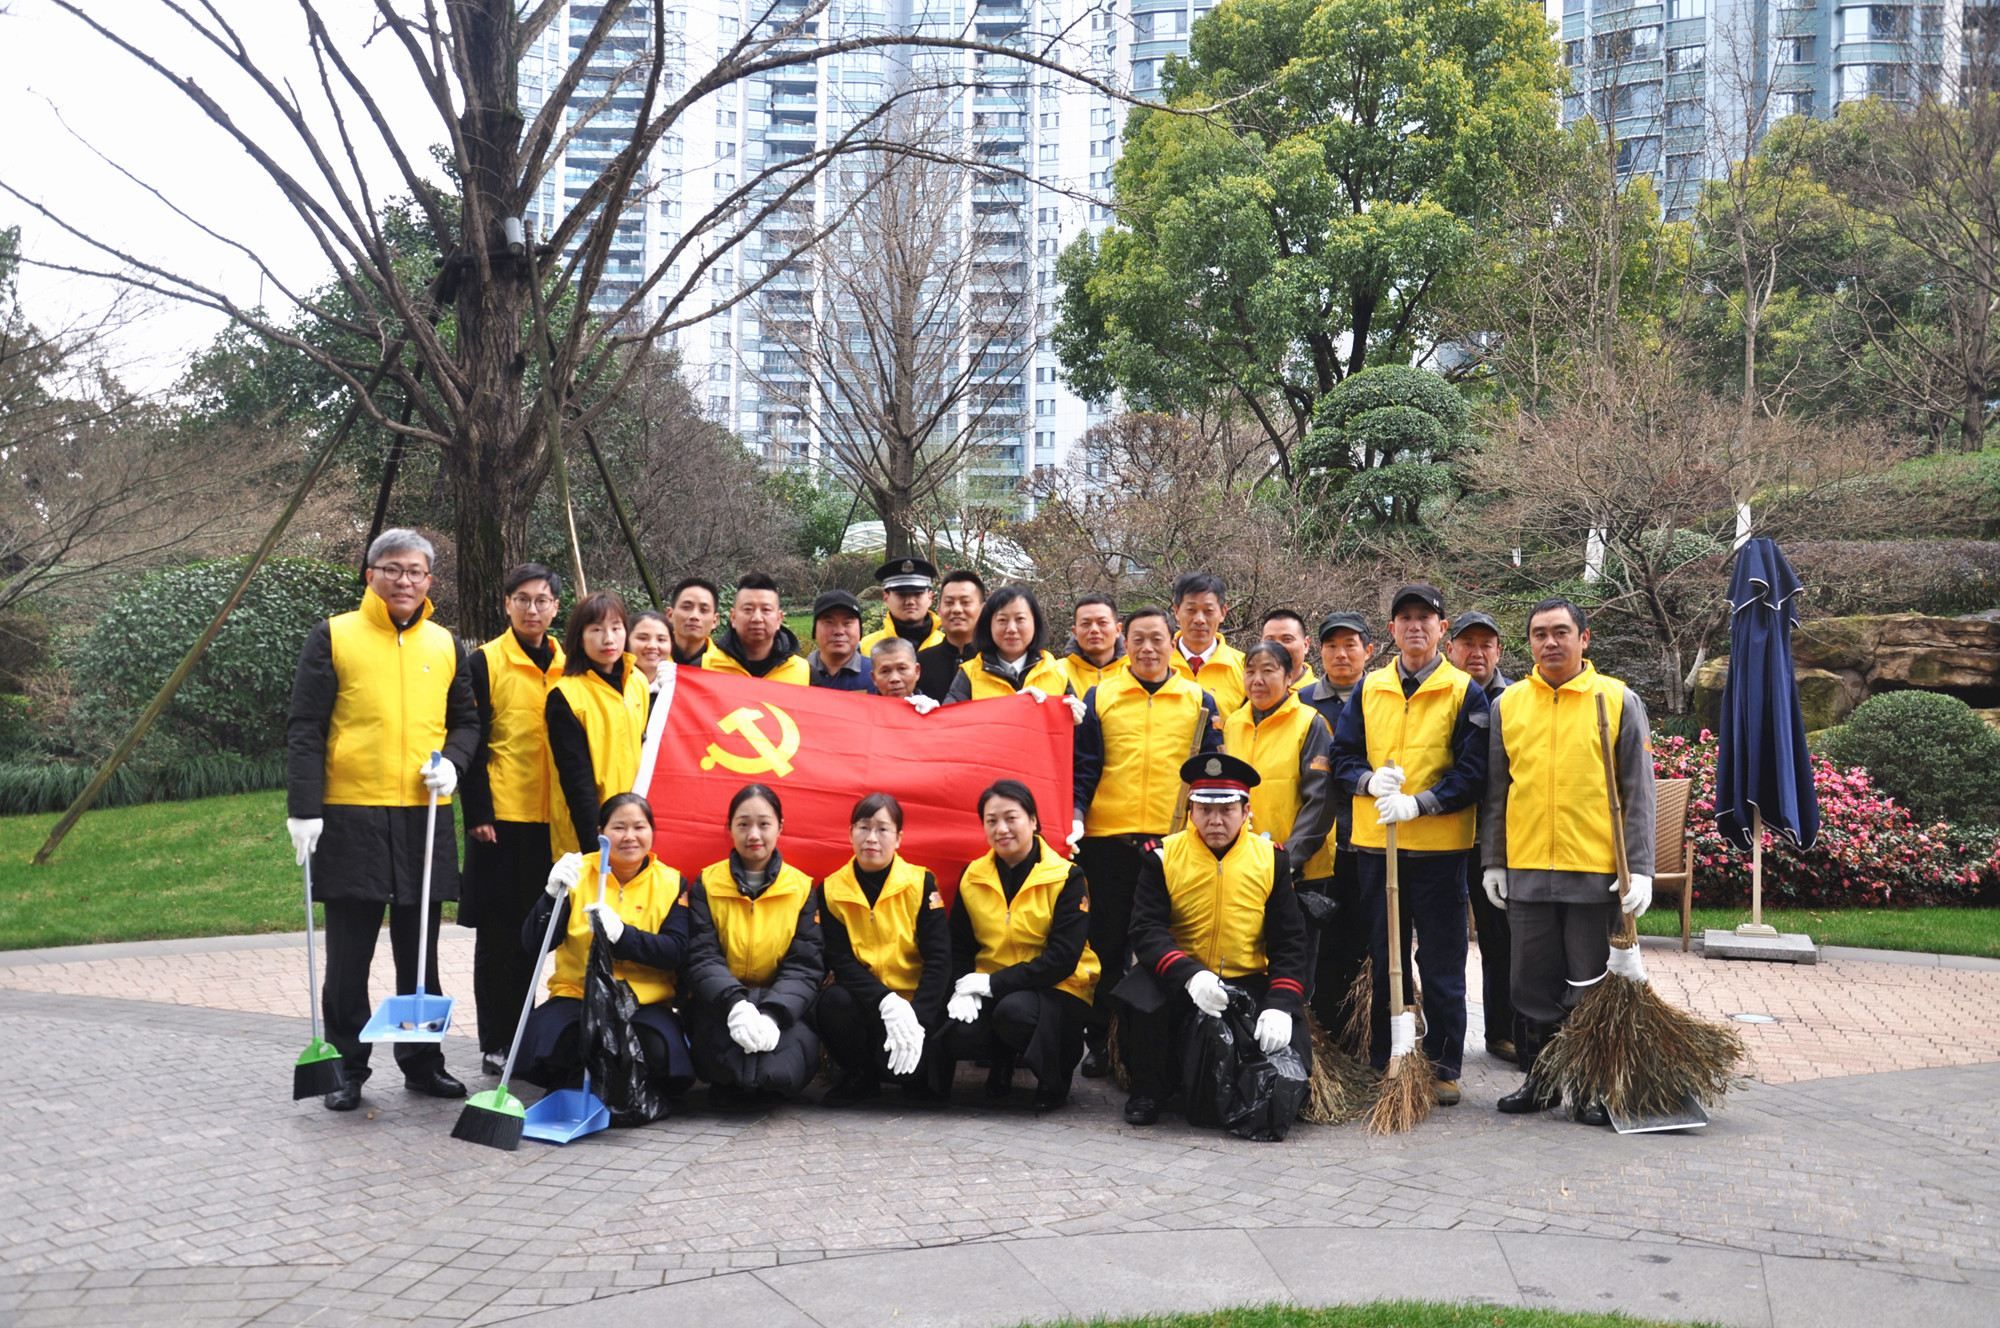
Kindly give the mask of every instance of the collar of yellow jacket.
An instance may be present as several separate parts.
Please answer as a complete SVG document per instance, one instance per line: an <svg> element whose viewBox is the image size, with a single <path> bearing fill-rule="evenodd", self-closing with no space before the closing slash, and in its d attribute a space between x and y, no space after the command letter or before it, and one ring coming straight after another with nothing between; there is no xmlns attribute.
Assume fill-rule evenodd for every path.
<svg viewBox="0 0 2000 1328"><path fill-rule="evenodd" d="M538 672L543 672L527 654L522 646L514 629L510 625L500 636L500 649L510 665ZM566 658L560 641L551 635L544 637L552 652L552 659L545 676L553 679L562 675Z"/></svg>
<svg viewBox="0 0 2000 1328"><path fill-rule="evenodd" d="M870 906L858 879L858 860L851 857L847 862L824 880L823 888L829 898L837 897L865 908ZM896 854L886 870L885 880L874 906L879 908L883 902L897 895L920 890L922 881L921 869L912 872L906 861Z"/></svg>
<svg viewBox="0 0 2000 1328"><path fill-rule="evenodd" d="M1208 657L1207 664L1241 664L1243 655L1228 644L1225 633L1218 631L1215 637L1215 644ZM1180 633L1176 631L1173 641L1173 658L1184 664L1191 664L1191 660L1184 649Z"/></svg>
<svg viewBox="0 0 2000 1328"><path fill-rule="evenodd" d="M1418 695L1449 689L1456 685L1454 680L1463 674L1441 652L1436 666L1411 695L1412 699ZM1400 697L1402 693L1402 674L1400 670L1400 656L1396 656L1383 668L1376 671L1367 678L1364 686L1393 691Z"/></svg>
<svg viewBox="0 0 2000 1328"><path fill-rule="evenodd" d="M1567 691L1572 692L1590 691L1594 687L1597 676L1593 663L1586 659L1580 672L1559 687L1555 687L1542 676L1537 665L1529 674L1534 685L1540 689L1555 692Z"/></svg>
<svg viewBox="0 0 2000 1328"><path fill-rule="evenodd" d="M1038 885L1038 878L1052 877L1051 864L1060 864L1062 878L1066 883L1071 862L1056 855L1044 837L1038 835L1036 841L1039 856L1017 892L1016 898ZM969 884L984 886L998 893L1003 893L999 884L1000 861L996 850L990 850L982 858L974 860L961 880L961 891ZM971 867L980 868L978 873L971 872Z"/></svg>
<svg viewBox="0 0 2000 1328"><path fill-rule="evenodd" d="M397 627L384 600L370 587L364 590L360 611L371 624L383 630L398 634L409 629ZM411 626L416 626L428 621L434 612L434 607L431 601L426 597L422 610Z"/></svg>
<svg viewBox="0 0 2000 1328"><path fill-rule="evenodd" d="M1287 693L1286 698L1268 713L1259 718L1255 711L1254 703L1247 703L1239 713L1247 714L1254 728L1277 719L1288 711L1298 710L1302 705L1300 693L1296 688Z"/></svg>

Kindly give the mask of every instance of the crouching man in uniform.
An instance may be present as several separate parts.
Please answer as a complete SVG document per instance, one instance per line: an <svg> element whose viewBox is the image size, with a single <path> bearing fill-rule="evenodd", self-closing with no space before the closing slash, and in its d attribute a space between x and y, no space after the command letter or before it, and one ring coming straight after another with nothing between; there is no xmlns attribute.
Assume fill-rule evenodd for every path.
<svg viewBox="0 0 2000 1328"><path fill-rule="evenodd" d="M1309 956L1308 933L1293 890L1287 857L1265 836L1248 832L1249 790L1261 781L1255 768L1239 758L1217 753L1192 756L1179 771L1189 790L1190 829L1170 835L1140 866L1129 932L1137 963L1119 987L1120 1050L1132 1090L1123 1115L1130 1125L1152 1125L1180 1078L1180 1057L1196 1013L1221 1014L1229 1004L1225 983L1247 992L1261 1008L1254 1034L1267 1056L1288 1045L1310 1067L1310 1034L1302 1012Z"/></svg>

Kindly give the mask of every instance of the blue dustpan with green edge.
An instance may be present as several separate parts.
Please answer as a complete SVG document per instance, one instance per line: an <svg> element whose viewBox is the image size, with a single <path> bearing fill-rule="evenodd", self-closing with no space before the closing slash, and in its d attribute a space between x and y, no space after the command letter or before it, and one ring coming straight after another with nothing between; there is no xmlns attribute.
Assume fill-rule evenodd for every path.
<svg viewBox="0 0 2000 1328"><path fill-rule="evenodd" d="M522 1132L524 1136L559 1145L605 1130L610 1124L608 1108L590 1089L589 1073L586 1068L581 1089L565 1089L552 1092L527 1108ZM598 902L604 902L609 871L609 837L600 835L598 840L600 861Z"/></svg>
<svg viewBox="0 0 2000 1328"><path fill-rule="evenodd" d="M379 1005L359 1035L360 1042L441 1042L450 1027L454 1000L448 996L427 994L424 985L428 966L429 910L433 852L435 843L437 794L430 795L421 883L419 943L414 994L389 996ZM428 764L433 767L442 760L440 752L432 751Z"/></svg>

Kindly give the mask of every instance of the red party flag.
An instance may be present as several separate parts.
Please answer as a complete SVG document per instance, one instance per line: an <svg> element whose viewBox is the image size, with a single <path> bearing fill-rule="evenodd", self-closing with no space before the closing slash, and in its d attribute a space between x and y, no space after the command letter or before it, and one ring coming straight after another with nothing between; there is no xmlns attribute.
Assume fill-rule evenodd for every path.
<svg viewBox="0 0 2000 1328"><path fill-rule="evenodd" d="M765 783L779 795L785 818L779 848L785 860L820 880L850 859L849 816L855 802L876 791L894 794L906 812L902 857L934 872L949 895L965 865L988 851L976 808L978 794L1001 777L1020 780L1034 793L1047 842L1064 856L1072 812L1072 723L1069 709L1053 697L1045 704L1023 695L957 704L921 715L904 700L775 682L689 667L662 666L666 675L652 714L637 782L655 810L655 855L688 877L727 857L731 846L726 824L728 801L747 783Z"/></svg>

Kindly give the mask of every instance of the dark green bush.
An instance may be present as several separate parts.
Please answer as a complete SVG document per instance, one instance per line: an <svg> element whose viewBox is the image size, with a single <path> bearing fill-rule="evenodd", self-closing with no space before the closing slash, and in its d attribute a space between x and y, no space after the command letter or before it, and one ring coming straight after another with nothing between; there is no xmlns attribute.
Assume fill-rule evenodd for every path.
<svg viewBox="0 0 2000 1328"><path fill-rule="evenodd" d="M197 668L178 691L163 720L181 739L182 749L263 759L282 751L290 693L301 647L313 624L360 602L356 573L348 567L305 559L278 559L262 567ZM196 562L156 573L128 591L98 620L70 665L79 691L100 698L107 712L134 714L148 702L204 628L241 573L241 559Z"/></svg>
<svg viewBox="0 0 2000 1328"><path fill-rule="evenodd" d="M1911 690L1878 694L1856 709L1846 722L1825 734L1821 751L1837 767L1861 766L1868 771L1875 784L1909 810L1921 823L1942 820L1955 823L2000 821L2000 737L1960 699L1938 693Z"/></svg>
<svg viewBox="0 0 2000 1328"><path fill-rule="evenodd" d="M283 754L251 759L227 752L184 759L151 769L129 763L117 770L93 804L97 807L129 806L151 801L180 801L283 788L285 773ZM40 763L0 763L0 815L42 814L65 810L95 774L95 767L78 763L48 762Z"/></svg>

